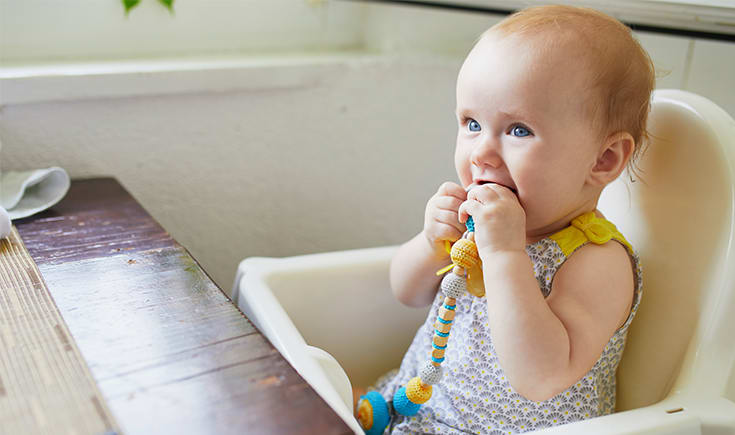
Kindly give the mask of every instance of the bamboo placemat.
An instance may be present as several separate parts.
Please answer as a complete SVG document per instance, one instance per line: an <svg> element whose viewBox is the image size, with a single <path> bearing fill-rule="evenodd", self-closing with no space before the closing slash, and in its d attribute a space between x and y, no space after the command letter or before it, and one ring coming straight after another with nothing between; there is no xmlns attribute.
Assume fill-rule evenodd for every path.
<svg viewBox="0 0 735 435"><path fill-rule="evenodd" d="M0 434L98 434L118 432L117 425L102 397L40 274L37 266L31 258L15 228L11 235L0 242Z"/></svg>

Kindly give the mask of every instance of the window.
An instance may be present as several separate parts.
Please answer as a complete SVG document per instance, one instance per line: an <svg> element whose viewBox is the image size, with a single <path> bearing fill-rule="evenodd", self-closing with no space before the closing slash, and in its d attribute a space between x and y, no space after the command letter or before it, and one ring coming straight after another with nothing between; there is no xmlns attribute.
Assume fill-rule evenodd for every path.
<svg viewBox="0 0 735 435"><path fill-rule="evenodd" d="M640 29L661 28L658 30L678 30L685 32L700 32L704 34L711 33L722 35L722 39L735 40L735 0L618 0L614 1L600 0L558 0L553 3L565 4L595 8L611 15L628 24ZM412 3L461 9L510 11L529 6L545 4L550 2L539 0L425 0L407 0L402 3Z"/></svg>
<svg viewBox="0 0 735 435"><path fill-rule="evenodd" d="M126 17L121 0L0 0L0 65L13 65L39 62L88 61L153 58L157 57L218 56L232 54L252 54L294 51L340 50L361 44L362 5L339 1L293 0L185 0L175 2L173 16L155 0L144 0Z"/></svg>

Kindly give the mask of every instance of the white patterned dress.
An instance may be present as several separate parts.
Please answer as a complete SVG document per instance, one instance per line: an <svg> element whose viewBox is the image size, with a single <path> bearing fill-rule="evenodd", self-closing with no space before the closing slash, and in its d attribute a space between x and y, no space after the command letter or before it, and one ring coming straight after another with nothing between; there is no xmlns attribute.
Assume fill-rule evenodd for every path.
<svg viewBox="0 0 735 435"><path fill-rule="evenodd" d="M638 259L627 242L611 223L589 213L576 218L571 226L550 237L527 246L526 250L534 265L534 272L544 297L549 295L554 274L575 250L589 242L600 243L615 240L625 245L631 257L635 276L635 289L632 309L626 321L612 336L592 369L568 389L546 401L532 402L514 391L498 361L491 337L485 296L481 298L466 294L457 299L455 316L443 365L444 375L440 383L434 386L432 397L413 418L395 415L388 429L393 433L448 433L515 434L613 413L615 405L615 375L624 347L628 328L636 313L641 297L641 271ZM375 387L387 400L391 399L396 390L407 383L427 360L432 348L433 326L444 298L439 291L426 321L419 329L402 362L400 369L381 378Z"/></svg>

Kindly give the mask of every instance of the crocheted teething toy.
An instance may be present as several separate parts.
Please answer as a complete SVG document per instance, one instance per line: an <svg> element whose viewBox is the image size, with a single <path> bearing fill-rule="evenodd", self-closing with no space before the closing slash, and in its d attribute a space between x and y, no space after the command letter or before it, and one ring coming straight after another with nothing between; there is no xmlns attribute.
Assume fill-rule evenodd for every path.
<svg viewBox="0 0 735 435"><path fill-rule="evenodd" d="M420 406L429 400L432 394L432 386L440 381L443 373L442 364L456 308L456 300L466 291L481 298L485 293L482 277L482 266L474 239L474 223L471 216L466 223L468 231L449 248L449 242L445 242L453 263L439 271L437 275L444 274L451 269L453 273L447 273L441 281L441 289L445 297L443 307L439 309L432 345L433 348L429 359L419 370L419 374L397 390L392 399L392 407L399 415L412 416L419 412ZM358 420L367 435L381 435L390 422L390 404L376 390L360 397L358 404Z"/></svg>

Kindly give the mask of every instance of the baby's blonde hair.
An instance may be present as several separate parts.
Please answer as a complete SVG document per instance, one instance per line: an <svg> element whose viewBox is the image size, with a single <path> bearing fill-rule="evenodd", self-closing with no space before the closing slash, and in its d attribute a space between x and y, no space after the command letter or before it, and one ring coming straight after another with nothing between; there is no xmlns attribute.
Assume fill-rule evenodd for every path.
<svg viewBox="0 0 735 435"><path fill-rule="evenodd" d="M627 167L635 172L635 163L641 154L648 139L646 124L650 106L651 94L655 84L654 66L649 56L632 34L631 29L616 19L593 9L559 5L533 7L514 13L485 32L483 37L489 34L539 36L550 48L557 44L573 44L584 51L586 66L590 69L589 84L592 91L589 108L592 118L598 127L602 138L616 132L627 131L635 139L635 148ZM562 38L548 38L552 31Z"/></svg>

